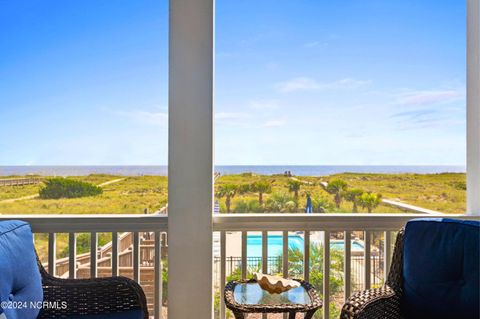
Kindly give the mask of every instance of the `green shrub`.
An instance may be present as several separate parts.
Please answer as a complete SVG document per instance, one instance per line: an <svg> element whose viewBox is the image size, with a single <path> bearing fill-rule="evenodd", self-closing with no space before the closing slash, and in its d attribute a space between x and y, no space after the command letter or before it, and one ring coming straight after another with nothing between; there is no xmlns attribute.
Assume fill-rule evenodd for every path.
<svg viewBox="0 0 480 319"><path fill-rule="evenodd" d="M237 202L235 207L233 210L234 213L259 213L264 212L264 207L259 205L258 201L256 200L244 200L242 199Z"/></svg>
<svg viewBox="0 0 480 319"><path fill-rule="evenodd" d="M235 213L247 213L248 211L248 202L244 200L241 200L237 202L235 207L233 211Z"/></svg>
<svg viewBox="0 0 480 319"><path fill-rule="evenodd" d="M285 193L273 193L271 197L267 200L266 207L268 211L278 213L291 212L295 212L298 210L297 203L295 200L295 198Z"/></svg>
<svg viewBox="0 0 480 319"><path fill-rule="evenodd" d="M45 199L75 198L91 196L102 194L103 190L99 187L95 185L85 182L70 179L60 178L53 178L45 181L45 186L41 188L39 194L40 198Z"/></svg>
<svg viewBox="0 0 480 319"><path fill-rule="evenodd" d="M328 199L324 197L320 196L312 198L312 201L313 211L317 213L327 213L333 210L334 208L334 204Z"/></svg>
<svg viewBox="0 0 480 319"><path fill-rule="evenodd" d="M455 182L451 182L450 185L454 188L458 190L462 190L465 191L467 189L466 184L466 182L462 181L453 181Z"/></svg>

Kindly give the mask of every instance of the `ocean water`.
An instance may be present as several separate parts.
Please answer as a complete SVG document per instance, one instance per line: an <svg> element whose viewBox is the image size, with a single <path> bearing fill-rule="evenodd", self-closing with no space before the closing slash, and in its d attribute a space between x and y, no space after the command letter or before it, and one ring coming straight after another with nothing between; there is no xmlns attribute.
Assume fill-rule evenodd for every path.
<svg viewBox="0 0 480 319"><path fill-rule="evenodd" d="M282 174L286 171L290 171L293 175L300 176L321 176L347 172L366 173L416 173L421 174L450 172L461 173L465 172L465 166L386 166L359 166L325 165L283 165L268 166L260 165L235 165L229 166L223 165L215 166L215 171L222 175L237 174L248 172L270 175L273 174ZM168 171L165 165L157 166L0 166L0 176L19 175L35 174L49 176L79 176L93 174L106 174L130 176L151 175L166 176Z"/></svg>

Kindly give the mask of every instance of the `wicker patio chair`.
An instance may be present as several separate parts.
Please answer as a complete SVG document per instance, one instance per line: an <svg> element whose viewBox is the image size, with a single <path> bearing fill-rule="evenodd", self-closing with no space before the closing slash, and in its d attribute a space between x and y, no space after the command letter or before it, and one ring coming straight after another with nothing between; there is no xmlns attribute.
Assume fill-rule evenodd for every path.
<svg viewBox="0 0 480 319"><path fill-rule="evenodd" d="M448 240L447 245L453 243L454 251L459 252L455 257L460 256L460 259L452 258L451 251L447 253L446 249L442 245L430 246L420 240L414 242L414 246L421 247L419 251L426 250L426 259L430 252L443 253L442 258L435 258L429 266L422 257L413 260L409 252L409 265L414 262L417 269L422 267L425 278L414 279L419 286L428 285L442 285L442 282L436 282L439 273L436 268L447 265L440 273L448 277L446 286L454 282L458 285L446 294L444 290L438 295L434 292L427 298L424 293L415 295L416 301L412 304L412 277L406 285L405 272L409 277L411 270L403 269L406 256L404 244L407 237L404 229L400 230L397 237L389 273L385 283L381 288L371 289L354 293L343 306L340 319L393 319L416 318L480 318L479 291L479 277L480 259L479 255L480 231L480 223L471 221L465 221L446 219L424 219L410 220L406 227L408 232L409 225L422 223L426 226L427 222L434 227L463 227L469 230L462 233L446 233L446 228L440 230ZM435 238L435 231L439 232L439 228L430 232L429 228L415 228L427 241ZM465 288L468 280L468 292L454 289L458 287ZM454 269L447 268L453 264L459 266ZM464 298L459 301L452 297L449 293L459 298ZM407 297L407 289L410 289L410 295ZM413 241L410 236L410 248ZM445 286L437 286L442 290ZM462 246L462 240L466 246ZM451 309L455 309L453 315ZM463 250L468 251L466 255ZM428 274L433 273L433 277Z"/></svg>
<svg viewBox="0 0 480 319"><path fill-rule="evenodd" d="M35 250L31 228L27 222L18 220L0 221L0 312L8 318L29 319L54 319L58 318L71 319L149 319L145 294L141 287L133 280L118 276L106 278L80 279L65 279L57 278L47 273L40 261Z"/></svg>
<svg viewBox="0 0 480 319"><path fill-rule="evenodd" d="M52 307L43 307L37 319L69 318L69 316L77 316L111 314L126 313L141 310L144 315L144 319L149 319L146 297L143 290L138 283L128 278L119 276L113 277L86 279L63 279L52 276L46 271L37 256L37 262L41 274L44 298L44 302L58 303L58 306ZM62 301L69 307L62 308Z"/></svg>
<svg viewBox="0 0 480 319"><path fill-rule="evenodd" d="M366 290L355 293L347 300L343 307L340 319L374 319L378 318L385 319L401 319L400 306L402 279L402 269L403 239L404 231L403 229L398 232L390 269L385 285L380 288Z"/></svg>

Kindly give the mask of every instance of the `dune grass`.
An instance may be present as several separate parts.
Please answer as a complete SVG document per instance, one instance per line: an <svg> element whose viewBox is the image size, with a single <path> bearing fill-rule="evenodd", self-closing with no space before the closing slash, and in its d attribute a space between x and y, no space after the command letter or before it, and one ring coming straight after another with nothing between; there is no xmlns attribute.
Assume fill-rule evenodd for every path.
<svg viewBox="0 0 480 319"><path fill-rule="evenodd" d="M353 187L358 187L370 191L380 193L386 198L446 213L459 214L465 213L466 207L466 175L463 173L420 174L361 174L348 173L329 176L327 179L332 179L339 178L344 180Z"/></svg>
<svg viewBox="0 0 480 319"><path fill-rule="evenodd" d="M125 179L116 183L110 184L102 187L103 191L102 195L81 198L61 199L42 199L38 198L26 200L22 200L10 203L0 203L0 212L3 214L130 214L143 213L147 208L151 213L166 205L167 199L167 178L163 176L136 176L134 177L125 177ZM122 178L121 176L99 175L91 175L83 177L70 177L68 178L89 182L97 185L115 179ZM37 193L41 186L35 184L36 188L31 188L27 190L16 191L16 195L19 197ZM13 188L17 186L0 187L0 194L10 192L7 188Z"/></svg>
<svg viewBox="0 0 480 319"><path fill-rule="evenodd" d="M380 193L386 199L390 199L446 213L460 214L465 212L466 204L466 176L462 173L418 174L384 174L345 173L333 175L316 177L295 177L303 183L300 190L299 206L305 206L305 193L310 193L312 197L320 197L329 199L333 202L333 196L325 191L319 182L328 182L332 180L339 179L345 180L350 188L359 188L368 192ZM272 176L248 174L220 176L215 185L230 184L242 185L262 180L270 181L272 185L272 194L265 194L263 199L267 200L274 193L288 193L287 183L291 178L282 175ZM258 195L251 193L237 194L232 200L232 208L240 201L257 199ZM373 211L379 213L398 213L402 210L382 204ZM344 200L341 205L340 209L334 209L330 212L352 212L352 204ZM224 199L220 199L220 205L224 206ZM360 212L367 212L361 209Z"/></svg>
<svg viewBox="0 0 480 319"><path fill-rule="evenodd" d="M333 207L333 196L325 191L321 184L336 179L341 179L347 182L348 186L382 194L383 198L395 200L446 213L464 213L466 204L465 174L367 174L345 173L328 176L312 177L293 177L302 182L299 193L298 209L300 213L306 202L305 193L311 194L312 198L324 198L332 204L332 208L328 213L351 213L352 204L344 200L339 210ZM107 175L90 175L88 176L67 177L98 185L102 183L121 178L125 178L118 182L103 186L103 194L90 197L66 199L30 199L7 203L0 203L0 214L142 214L146 208L151 212L156 211L167 204L167 176L135 176L131 177ZM272 183L272 193L263 195L265 202L275 194L288 193L288 183L291 178L280 175L259 175L245 174L220 176L216 181L216 189L225 184L233 184L238 185L251 184L257 181L267 181ZM12 186L0 187L0 200L15 198L36 194L43 185ZM57 257L64 257L68 252L68 234L57 234ZM41 258L45 260L48 241L47 234L36 234L36 247ZM232 200L233 209L241 201L258 201L258 194L251 192L237 194ZM373 213L401 213L399 209L380 204ZM83 253L89 250L88 236L80 237L77 253ZM99 234L99 244L102 245L110 240L112 234ZM225 198L220 198L219 202L223 211Z"/></svg>
<svg viewBox="0 0 480 319"><path fill-rule="evenodd" d="M446 213L455 213L459 214L464 212L466 197L465 174L455 173L429 174L370 174L344 173L327 176L313 177L295 177L303 183L300 189L298 203L300 208L304 206L306 201L305 194L310 193L312 197L319 197L328 200L333 204L333 196L325 191L320 182L326 182L336 179L341 179L347 182L348 186L382 194L383 198L395 200ZM7 203L0 203L0 213L5 214L116 214L143 213L146 208L151 212L158 210L167 203L167 176L135 176L129 177L109 175L88 175L68 178L89 182L96 185L120 178L125 180L104 186L102 195L92 197L50 200L38 198ZM257 181L267 181L272 183L272 193L263 195L265 202L275 194L288 193L287 183L291 178L280 175L259 175L246 173L244 174L220 176L216 181L216 190L220 185L231 184L240 185L253 183ZM0 187L0 200L15 198L36 194L43 185L27 185L25 186L8 186ZM232 203L232 209L241 201L253 201L258 200L258 194L250 192L233 196ZM382 204L373 211L379 213L398 213L400 210ZM331 212L351 212L352 204L343 200L340 209L332 209ZM219 201L223 210L225 201L222 197Z"/></svg>

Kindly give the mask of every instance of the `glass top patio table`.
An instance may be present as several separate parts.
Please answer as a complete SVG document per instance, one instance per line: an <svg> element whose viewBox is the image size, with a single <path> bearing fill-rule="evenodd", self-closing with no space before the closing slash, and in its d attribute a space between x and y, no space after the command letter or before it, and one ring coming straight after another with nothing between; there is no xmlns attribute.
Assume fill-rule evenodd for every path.
<svg viewBox="0 0 480 319"><path fill-rule="evenodd" d="M247 280L234 280L227 283L224 293L226 307L232 311L236 319L245 319L245 314L252 313L288 313L290 319L295 318L295 314L299 312L305 314L304 318L311 319L316 311L322 307L322 303L314 287L307 282L299 279L301 286L279 294L272 294L262 289L255 279Z"/></svg>
<svg viewBox="0 0 480 319"><path fill-rule="evenodd" d="M258 283L238 283L234 289L234 298L236 302L240 304L257 305L267 305L290 304L311 304L311 299L305 288L301 286L279 294L272 294L262 289Z"/></svg>

